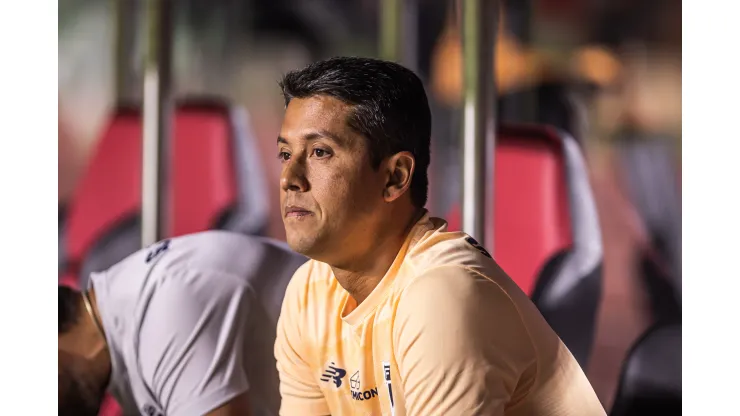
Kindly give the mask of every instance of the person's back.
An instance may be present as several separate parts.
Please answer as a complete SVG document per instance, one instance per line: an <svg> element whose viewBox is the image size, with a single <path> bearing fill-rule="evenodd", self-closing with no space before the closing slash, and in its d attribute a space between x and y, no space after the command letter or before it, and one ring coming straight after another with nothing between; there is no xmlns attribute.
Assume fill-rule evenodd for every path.
<svg viewBox="0 0 740 416"><path fill-rule="evenodd" d="M279 406L278 382L273 351L276 325L284 292L291 275L307 259L272 240L219 231L209 231L166 240L133 254L107 271L92 274L91 281L110 353L112 371L109 389L127 413L158 412L169 414L208 411L216 396L226 397L248 388L253 415L275 415ZM195 349L212 349L205 356ZM177 383L189 386L185 389L176 387ZM239 383L229 382L232 377Z"/></svg>

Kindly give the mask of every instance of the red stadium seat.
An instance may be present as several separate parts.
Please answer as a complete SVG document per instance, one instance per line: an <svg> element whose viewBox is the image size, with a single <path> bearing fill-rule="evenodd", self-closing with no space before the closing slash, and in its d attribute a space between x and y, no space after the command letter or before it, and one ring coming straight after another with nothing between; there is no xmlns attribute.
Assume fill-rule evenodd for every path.
<svg viewBox="0 0 740 416"><path fill-rule="evenodd" d="M174 236L216 228L227 229L248 234L261 234L267 222L267 200L263 174L257 152L251 148L255 141L250 135L244 113L216 100L192 99L178 104L174 118L172 152L170 226ZM132 108L120 108L111 120L100 142L70 204L66 231L64 237L68 267L62 280L71 281L81 278L80 284L84 286L90 271L104 270L140 248L140 236L139 214L141 205L141 142L142 118L139 110Z"/></svg>
<svg viewBox="0 0 740 416"><path fill-rule="evenodd" d="M494 258L525 292L529 294L544 316L584 368L586 364L594 341L597 311L601 296L602 240L595 206L584 162L578 145L573 138L550 127L515 125L502 125L499 130L495 157ZM454 207L448 218L450 230L460 230L460 207Z"/></svg>
<svg viewBox="0 0 740 416"><path fill-rule="evenodd" d="M117 402L110 395L106 395L102 403L99 411L98 416L120 416L123 414L122 410Z"/></svg>

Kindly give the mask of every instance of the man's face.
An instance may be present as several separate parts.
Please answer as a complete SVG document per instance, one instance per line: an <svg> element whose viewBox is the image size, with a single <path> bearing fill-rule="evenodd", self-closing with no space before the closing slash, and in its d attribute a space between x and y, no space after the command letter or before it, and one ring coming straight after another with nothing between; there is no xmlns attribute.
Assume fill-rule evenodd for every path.
<svg viewBox="0 0 740 416"><path fill-rule="evenodd" d="M371 238L382 217L383 193L387 179L383 168L376 170L372 168L366 139L349 127L347 121L352 107L336 99L325 96L315 96L307 99L293 99L287 107L277 145L282 166L280 200L287 241L293 250L319 260L327 262L347 260L354 253L360 253L370 248Z"/></svg>

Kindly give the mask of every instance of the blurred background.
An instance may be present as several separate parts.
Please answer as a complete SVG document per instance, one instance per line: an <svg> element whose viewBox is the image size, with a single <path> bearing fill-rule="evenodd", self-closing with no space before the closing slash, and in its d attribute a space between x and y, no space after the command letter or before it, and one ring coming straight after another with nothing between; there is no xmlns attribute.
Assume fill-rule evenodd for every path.
<svg viewBox="0 0 740 416"><path fill-rule="evenodd" d="M498 121L552 125L574 137L583 153L598 214L603 247L602 288L594 346L586 371L605 407L610 410L617 394L628 354L637 340L657 322L681 320L681 2L677 0L502 0L495 51ZM283 102L277 83L283 73L320 59L338 55L382 56L383 8L394 1L376 0L176 0L173 19L173 92L176 97L213 95L245 108L249 123L247 156L255 160L251 177L260 179L263 224L251 227L248 232L284 240L284 231L277 206L280 165L273 148L283 113ZM141 102L147 35L145 1L59 0L59 190L60 276L79 259L71 259L68 232L87 175L92 175L94 161L122 102ZM417 72L425 82L433 113L430 212L444 218L460 199L463 67L459 1L408 0L402 16L405 28L399 40L405 49L403 63ZM114 243L96 244L98 253Z"/></svg>

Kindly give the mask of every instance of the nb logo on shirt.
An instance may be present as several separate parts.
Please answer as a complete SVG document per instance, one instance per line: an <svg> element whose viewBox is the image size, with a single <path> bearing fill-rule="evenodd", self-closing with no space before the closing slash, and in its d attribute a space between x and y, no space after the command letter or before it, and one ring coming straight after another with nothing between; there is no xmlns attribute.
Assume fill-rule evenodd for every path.
<svg viewBox="0 0 740 416"><path fill-rule="evenodd" d="M337 388L341 387L342 383L342 378L346 377L346 370L336 367L335 363L331 362L327 368L321 376L321 380L325 382L329 382L330 380L334 383Z"/></svg>

